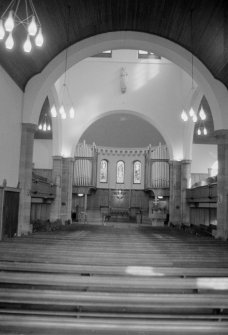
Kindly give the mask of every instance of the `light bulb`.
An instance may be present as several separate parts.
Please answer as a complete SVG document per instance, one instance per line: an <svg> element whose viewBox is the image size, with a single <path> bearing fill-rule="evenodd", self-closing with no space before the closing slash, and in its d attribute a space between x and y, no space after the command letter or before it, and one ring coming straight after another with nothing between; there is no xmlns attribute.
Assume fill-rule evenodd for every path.
<svg viewBox="0 0 228 335"><path fill-rule="evenodd" d="M40 27L37 35L35 39L35 42L36 46L41 47L43 45L44 39L42 34L42 30Z"/></svg>
<svg viewBox="0 0 228 335"><path fill-rule="evenodd" d="M46 131L47 130L47 126L45 122L43 126L43 131Z"/></svg>
<svg viewBox="0 0 228 335"><path fill-rule="evenodd" d="M2 18L0 21L0 40L4 39L5 35L5 29L4 28Z"/></svg>
<svg viewBox="0 0 228 335"><path fill-rule="evenodd" d="M196 123L197 121L197 117L195 113L192 118L193 122Z"/></svg>
<svg viewBox="0 0 228 335"><path fill-rule="evenodd" d="M30 23L28 26L28 31L29 35L34 36L36 35L37 31L37 25L35 19L35 18L33 15Z"/></svg>
<svg viewBox="0 0 228 335"><path fill-rule="evenodd" d="M32 44L31 43L29 34L28 34L25 42L23 46L24 51L28 53L30 52L32 48Z"/></svg>
<svg viewBox="0 0 228 335"><path fill-rule="evenodd" d="M65 110L61 115L61 117L63 120L66 119L66 115Z"/></svg>
<svg viewBox="0 0 228 335"><path fill-rule="evenodd" d="M73 107L71 107L69 111L69 115L71 119L74 119L75 113L75 111Z"/></svg>
<svg viewBox="0 0 228 335"><path fill-rule="evenodd" d="M191 106L189 113L190 117L193 117L195 114L195 112L193 108Z"/></svg>
<svg viewBox="0 0 228 335"><path fill-rule="evenodd" d="M203 132L204 135L207 135L207 131L206 127L204 127Z"/></svg>
<svg viewBox="0 0 228 335"><path fill-rule="evenodd" d="M5 30L8 32L12 32L14 28L14 25L13 12L14 11L10 10L9 15L5 22L4 27L5 25Z"/></svg>
<svg viewBox="0 0 228 335"><path fill-rule="evenodd" d="M201 108L199 114L199 115L201 119L201 120L205 120L206 119L206 115L205 112L201 106Z"/></svg>
<svg viewBox="0 0 228 335"><path fill-rule="evenodd" d="M199 135L201 135L201 131L200 128L198 128L197 133Z"/></svg>
<svg viewBox="0 0 228 335"><path fill-rule="evenodd" d="M185 110L183 110L181 114L181 118L184 122L188 121L188 116Z"/></svg>
<svg viewBox="0 0 228 335"><path fill-rule="evenodd" d="M5 44L6 48L10 50L11 49L12 49L14 45L14 41L12 36L12 32L10 32L5 42Z"/></svg>
<svg viewBox="0 0 228 335"><path fill-rule="evenodd" d="M38 129L41 130L42 130L42 126L43 125L39 124Z"/></svg>
<svg viewBox="0 0 228 335"><path fill-rule="evenodd" d="M64 107L62 106L64 105L61 105L59 111L60 115L65 114L66 114L65 111Z"/></svg>
<svg viewBox="0 0 228 335"><path fill-rule="evenodd" d="M47 129L49 132L51 129L51 128L50 124L48 124Z"/></svg>
<svg viewBox="0 0 228 335"><path fill-rule="evenodd" d="M53 105L51 109L51 116L53 117L57 117L57 112L55 106Z"/></svg>

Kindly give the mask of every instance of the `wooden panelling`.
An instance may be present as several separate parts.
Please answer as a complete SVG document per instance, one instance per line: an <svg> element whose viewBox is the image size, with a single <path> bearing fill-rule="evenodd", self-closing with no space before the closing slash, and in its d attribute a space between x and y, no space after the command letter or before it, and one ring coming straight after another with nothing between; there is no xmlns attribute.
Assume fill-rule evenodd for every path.
<svg viewBox="0 0 228 335"><path fill-rule="evenodd" d="M107 206L116 207L121 206L125 208L134 207L140 207L144 209L148 209L149 203L149 195L143 191L139 190L124 190L123 199L118 199L116 192L119 190L97 189L96 192L90 194L87 199L88 203L88 209L97 209L101 206ZM78 197L73 194L73 206L79 205L83 207L83 198Z"/></svg>
<svg viewBox="0 0 228 335"><path fill-rule="evenodd" d="M19 189L15 188L7 187L0 187L0 240L4 238L5 237L12 237L17 233L18 221L19 199L20 192Z"/></svg>
<svg viewBox="0 0 228 335"><path fill-rule="evenodd" d="M34 198L53 199L55 198L56 192L56 185L55 185L47 178L37 174L33 173L32 180L31 196ZM50 170L48 170L47 169L48 175Z"/></svg>
<svg viewBox="0 0 228 335"><path fill-rule="evenodd" d="M199 226L201 225L205 225L208 226L212 224L215 225L217 224L217 212L216 208L190 208L190 220L191 224Z"/></svg>
<svg viewBox="0 0 228 335"><path fill-rule="evenodd" d="M4 196L3 217L3 236L12 237L17 234L18 222L19 199L20 192L11 190L5 190L4 192Z"/></svg>
<svg viewBox="0 0 228 335"><path fill-rule="evenodd" d="M33 169L34 174L39 176L42 177L46 178L50 183L52 179L52 169L35 169L37 168Z"/></svg>
<svg viewBox="0 0 228 335"><path fill-rule="evenodd" d="M187 189L186 195L187 197L187 201L190 203L201 203L199 202L208 203L216 203L217 201L217 184L209 184L211 185L207 185L194 188L190 189Z"/></svg>
<svg viewBox="0 0 228 335"><path fill-rule="evenodd" d="M32 203L31 206L31 222L33 222L37 220L47 221L50 217L50 204L42 203Z"/></svg>
<svg viewBox="0 0 228 335"><path fill-rule="evenodd" d="M17 42L16 51L10 53L1 46L0 63L20 87L24 88L30 78L41 71L50 61L69 45L95 35L107 32L126 30L144 32L157 35L170 40L193 52L195 56L199 58L212 73L213 76L228 86L227 65L228 58L226 52L228 20L225 19L227 15L227 6L224 0L195 1L197 0L185 1L181 0L171 1L126 0L72 1L47 0L34 3L42 25L45 39L45 46L28 55L24 54L20 47L25 38L23 26L16 29L14 35ZM69 43L67 43L67 7L70 2L71 8L70 33ZM9 4L8 0L0 0L0 11L1 15ZM191 9L193 9L192 31L193 41L191 41Z"/></svg>
<svg viewBox="0 0 228 335"><path fill-rule="evenodd" d="M4 202L3 204L4 200L4 188L2 187L0 187L0 240L2 239L3 221L3 206Z"/></svg>

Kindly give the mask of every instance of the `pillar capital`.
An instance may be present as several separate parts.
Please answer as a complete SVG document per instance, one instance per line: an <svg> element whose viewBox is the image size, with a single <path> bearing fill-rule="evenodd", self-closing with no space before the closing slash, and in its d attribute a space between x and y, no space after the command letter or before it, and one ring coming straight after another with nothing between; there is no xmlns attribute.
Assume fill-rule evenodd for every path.
<svg viewBox="0 0 228 335"><path fill-rule="evenodd" d="M218 144L228 144L228 130L226 129L222 129L214 131L214 136L216 139Z"/></svg>
<svg viewBox="0 0 228 335"><path fill-rule="evenodd" d="M68 162L74 162L75 158L74 160L74 157L67 157L62 159L65 161Z"/></svg>
<svg viewBox="0 0 228 335"><path fill-rule="evenodd" d="M173 166L176 166L181 165L181 161L177 160L179 161L175 160L169 160L169 164Z"/></svg>
<svg viewBox="0 0 228 335"><path fill-rule="evenodd" d="M22 123L22 130L32 132L30 133L35 133L38 127L37 124L27 123Z"/></svg>
<svg viewBox="0 0 228 335"><path fill-rule="evenodd" d="M54 155L56 156L53 156L53 160L57 161L59 161L57 160L62 161L63 157L58 155Z"/></svg>
<svg viewBox="0 0 228 335"><path fill-rule="evenodd" d="M181 161L181 164L191 164L192 161L188 159L185 159Z"/></svg>

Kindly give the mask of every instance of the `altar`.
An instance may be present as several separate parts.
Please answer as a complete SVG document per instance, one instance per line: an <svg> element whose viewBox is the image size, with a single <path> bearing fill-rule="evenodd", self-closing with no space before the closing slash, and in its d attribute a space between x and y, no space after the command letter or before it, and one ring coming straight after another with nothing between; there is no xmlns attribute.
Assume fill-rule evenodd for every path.
<svg viewBox="0 0 228 335"><path fill-rule="evenodd" d="M166 219L166 214L163 212L159 212L158 211L154 212L151 216L152 222L152 226L160 226L158 227L164 226L164 223Z"/></svg>

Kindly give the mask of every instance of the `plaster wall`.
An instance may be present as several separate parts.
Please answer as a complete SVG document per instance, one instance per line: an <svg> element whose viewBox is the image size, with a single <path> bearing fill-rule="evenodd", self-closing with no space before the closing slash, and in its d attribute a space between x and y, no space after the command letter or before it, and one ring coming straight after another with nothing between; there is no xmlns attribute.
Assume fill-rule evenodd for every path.
<svg viewBox="0 0 228 335"><path fill-rule="evenodd" d="M89 58L73 66L67 76L67 81L70 94L76 108L76 116L74 120L69 119L62 121L61 131L62 137L62 142L61 155L67 157L72 155L72 145L76 145L77 141L90 124L101 117L113 111L124 110L128 111L143 118L154 125L162 135L166 142L170 152L170 156L177 160L183 159L183 138L186 127L180 118L181 111L191 88L191 78L181 68L170 62L164 59L160 61L150 60L137 61L137 50L121 50L113 54L112 59ZM123 67L126 72L126 93L121 93L121 70ZM61 97L61 89L63 82L63 75L56 83L57 94ZM67 100L64 105L67 106Z"/></svg>
<svg viewBox="0 0 228 335"><path fill-rule="evenodd" d="M101 188L122 189L131 189L140 190L144 189L144 182L145 160L144 151L138 149L134 150L134 149L129 150L125 149L122 150L113 148L112 151L113 153L109 155L101 153L100 152L98 156L97 171L97 187L103 189ZM100 168L100 164L103 159L107 160L108 164L108 183L100 183L100 174L99 176ZM141 166L141 184L133 184L133 165L134 161L140 161L142 165ZM117 170L117 161L123 161L125 165L124 179L124 183L117 184L116 180Z"/></svg>
<svg viewBox="0 0 228 335"><path fill-rule="evenodd" d="M68 68L88 57L104 50L113 49L139 49L152 51L167 58L182 68L191 75L192 67L192 56L190 52L170 41L155 35L129 31L120 31L107 33L94 36L79 42L69 48ZM65 50L49 63L42 73L32 78L26 87L23 117L24 122L37 122L39 115L41 106L47 94L52 88L55 82L64 71L65 55ZM225 86L215 79L208 70L196 57L194 60L194 77L202 92L206 97L211 108L215 126L215 129L227 128L228 117L227 108L228 95Z"/></svg>
<svg viewBox="0 0 228 335"><path fill-rule="evenodd" d="M0 184L2 184L3 179L7 179L7 186L16 187L18 182L19 170L20 153L21 133L22 111L22 107L23 93L17 85L13 81L0 66L0 136Z"/></svg>
<svg viewBox="0 0 228 335"><path fill-rule="evenodd" d="M34 168L39 169L52 169L53 162L52 161L52 140L47 140L35 139L34 141L33 160Z"/></svg>
<svg viewBox="0 0 228 335"><path fill-rule="evenodd" d="M213 164L217 161L217 145L197 144L193 144L192 149L192 156L191 173L208 173L208 168L212 168Z"/></svg>

